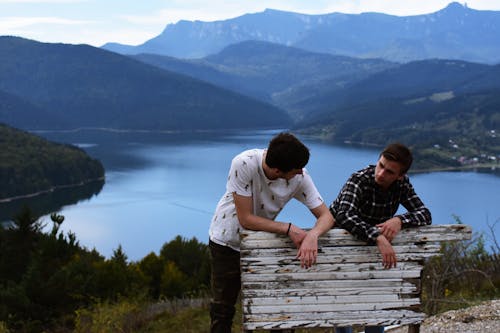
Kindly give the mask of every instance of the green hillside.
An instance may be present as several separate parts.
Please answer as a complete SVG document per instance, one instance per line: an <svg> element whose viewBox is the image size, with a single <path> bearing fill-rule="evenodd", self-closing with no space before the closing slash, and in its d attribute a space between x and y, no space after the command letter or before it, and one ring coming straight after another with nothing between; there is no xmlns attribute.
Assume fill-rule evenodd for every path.
<svg viewBox="0 0 500 333"><path fill-rule="evenodd" d="M73 186L104 178L104 169L100 162L90 157L82 150L74 146L52 143L40 137L0 124L0 185L0 199L31 194L52 189L56 187Z"/></svg>
<svg viewBox="0 0 500 333"><path fill-rule="evenodd" d="M102 127L128 129L185 130L233 128L254 128L285 127L290 125L290 119L284 111L278 108L234 92L229 91L187 76L171 72L110 52L86 45L49 44L13 37L0 37L0 91L13 95L44 111L63 124L54 123L51 128ZM22 128L31 128L28 124L24 124L22 114L15 113L5 116ZM29 123L36 123L37 119L30 119ZM6 118L0 120L6 122Z"/></svg>
<svg viewBox="0 0 500 333"><path fill-rule="evenodd" d="M318 98L322 105L308 120L301 123L299 127L308 132L318 134L333 141L383 146L391 141L399 141L412 146L418 156L416 163L416 169L464 168L481 166L486 167L497 167L500 156L500 82L500 66L492 66L449 60L427 60L401 65L375 74L344 89L332 91Z"/></svg>
<svg viewBox="0 0 500 333"><path fill-rule="evenodd" d="M311 52L300 49L262 41L245 41L227 47L218 53L201 59L178 59L165 56L150 54L142 54L131 57L146 63L171 71L180 73L268 102L288 111L293 118L300 121L303 117L307 117L307 113L320 107L316 101L317 96L330 93L334 89L346 86L365 78L375 73L397 66L397 64L379 59L359 59L351 57Z"/></svg>

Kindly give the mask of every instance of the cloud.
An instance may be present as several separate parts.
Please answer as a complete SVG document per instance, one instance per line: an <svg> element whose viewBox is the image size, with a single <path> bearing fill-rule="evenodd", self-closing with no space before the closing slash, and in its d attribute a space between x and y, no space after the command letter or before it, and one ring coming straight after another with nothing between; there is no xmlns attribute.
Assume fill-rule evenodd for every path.
<svg viewBox="0 0 500 333"><path fill-rule="evenodd" d="M73 3L79 3L86 2L89 0L0 0L0 4L14 3L15 4L60 4Z"/></svg>
<svg viewBox="0 0 500 333"><path fill-rule="evenodd" d="M56 17L9 17L0 19L0 30L2 35L18 36L43 42L80 43L88 43L88 39L84 39L82 32L82 27L88 26L91 22L90 21L74 20ZM89 38L99 38L98 34L94 34Z"/></svg>
<svg viewBox="0 0 500 333"><path fill-rule="evenodd" d="M16 29L21 29L35 25L40 24L70 25L78 25L89 24L89 21L78 20L74 20L56 17L5 17L0 20L0 30L3 33L18 30Z"/></svg>
<svg viewBox="0 0 500 333"><path fill-rule="evenodd" d="M197 0L187 0L179 1L173 0L163 5L162 8L149 15L122 15L121 17L130 23L141 25L159 25L164 26L170 23L175 23L181 20L195 21L196 20L209 22L213 21L229 19L250 13L263 12L266 8L310 14L316 14L325 13L326 4L330 1L319 0L308 2L301 0L292 0L284 1L280 0L268 1L259 0L247 1L237 1L215 0L209 2Z"/></svg>

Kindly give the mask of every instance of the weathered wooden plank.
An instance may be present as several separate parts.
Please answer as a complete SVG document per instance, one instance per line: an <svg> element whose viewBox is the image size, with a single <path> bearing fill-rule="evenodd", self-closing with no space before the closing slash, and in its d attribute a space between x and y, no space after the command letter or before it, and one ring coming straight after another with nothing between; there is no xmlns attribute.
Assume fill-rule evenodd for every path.
<svg viewBox="0 0 500 333"><path fill-rule="evenodd" d="M282 313L278 314L247 314L244 318L246 322L275 322L291 320L302 321L308 320L315 321L329 321L333 320L337 323L343 322L349 324L362 324L362 321L371 320L386 320L398 316L412 320L413 319L422 319L426 314L406 309L399 309L401 310L351 311L340 311L334 312L335 316L335 320L326 312L301 312L286 314Z"/></svg>
<svg viewBox="0 0 500 333"><path fill-rule="evenodd" d="M313 279L302 281L273 281L265 283L256 282L256 283L249 282L243 283L243 288L256 289L289 289L296 285L297 286L303 289L308 289L312 290L324 288L328 289L349 288L379 288L387 286L409 287L414 285L414 284L399 278L396 279L348 280L331 280L317 281Z"/></svg>
<svg viewBox="0 0 500 333"><path fill-rule="evenodd" d="M254 282L258 281L262 282L275 281L308 280L312 279L319 280L356 279L360 280L375 279L385 279L400 278L404 279L413 278L420 278L421 269L403 270L398 270L392 269L390 270L351 272L314 272L313 274L306 272L290 273L276 274L272 273L266 274L246 274L242 275L242 282Z"/></svg>
<svg viewBox="0 0 500 333"><path fill-rule="evenodd" d="M295 260L297 253L297 249L293 247L281 248L263 248L257 247L255 248L242 248L240 253L243 261L248 261L256 258L260 259L265 258L275 258L274 260L278 262L285 259L288 260ZM365 246L351 247L323 247L318 249L318 260L323 257L328 258L331 256L342 256L346 258L343 260L349 260L349 256L378 254L378 248L375 246ZM397 254L412 253L412 254L423 253L430 253L434 254L440 251L440 246L431 244L421 245L409 244L411 245L397 245L393 246L394 250Z"/></svg>
<svg viewBox="0 0 500 333"><path fill-rule="evenodd" d="M326 297L353 296L351 295L366 297L382 297L391 294L398 295L399 297L410 296L414 296L418 295L417 287L406 288L380 287L379 289L375 288L345 288L333 290L327 289L315 289L315 291L300 289L290 289L282 290L276 289L268 290L264 289L250 290L246 289L244 293L245 299L249 298L253 299L258 298L276 298L299 297L306 297L310 296L317 297Z"/></svg>
<svg viewBox="0 0 500 333"><path fill-rule="evenodd" d="M284 295L306 296L311 295L378 295L383 293L413 294L419 291L419 286L401 279L373 279L371 280L330 280L318 281L314 280L296 281L289 281L285 282L275 281L263 283L259 282L246 282L242 284L242 292L244 297L273 296L280 297Z"/></svg>
<svg viewBox="0 0 500 333"><path fill-rule="evenodd" d="M375 288L354 289L356 288L345 288L333 290L327 289L317 289L313 292L308 290L300 289L291 289L281 290L277 289L269 290L264 289L250 290L245 290L244 295L244 299L269 298L281 299L291 297L336 297L345 296L374 297L378 298L383 297L389 294L396 295L401 298L406 297L416 297L420 295L416 287L410 288L398 288L384 287L379 289Z"/></svg>
<svg viewBox="0 0 500 333"><path fill-rule="evenodd" d="M453 235L455 234L446 234L442 235L435 233L430 234L423 234L418 237L416 237L411 241L399 238L394 239L392 243L393 245L404 244L411 244L432 243L446 241L453 241L471 239L465 235L461 234ZM291 240L278 238L265 240L256 238L257 239L249 239L244 242L243 248L253 248L257 244L259 244L261 249L272 248L270 249L288 248L295 247ZM329 237L320 238L318 242L318 247L321 248L326 246L331 247L347 247L366 246L366 242L356 240L350 236L345 236L343 235L337 239Z"/></svg>
<svg viewBox="0 0 500 333"><path fill-rule="evenodd" d="M318 315L314 313L308 313L298 314L292 317L285 315L264 316L260 315L255 316L251 315L244 317L244 327L246 330L288 328L312 328L356 325L365 326L380 325L384 326L397 325L407 325L421 322L425 318L425 314L408 310L388 311L337 312L335 318L329 317L328 314L322 313Z"/></svg>
<svg viewBox="0 0 500 333"><path fill-rule="evenodd" d="M362 253L358 254L332 254L320 253L317 258L317 264L328 264L351 263L380 263L382 260L380 254L374 249L372 249L365 254ZM300 261L296 257L296 252L292 252L291 256L283 256L279 257L270 255L267 257L259 257L255 256L249 257L242 257L241 260L242 266L249 265L274 265L278 264L281 265L291 264L300 265ZM397 253L397 258L398 262L413 261L420 261L439 255L434 249L431 250L427 249L426 252L416 253Z"/></svg>
<svg viewBox="0 0 500 333"><path fill-rule="evenodd" d="M371 303L367 302L363 303L352 303L354 304L345 303L337 304L333 303L327 304L328 303L318 304L281 304L279 307L274 305L256 305L246 306L246 313L256 314L285 313L290 314L300 312L310 313L311 312L327 312L350 311L359 311L392 309L408 307L421 304L418 299L400 299L402 300L391 302L386 302L382 303L378 302Z"/></svg>
<svg viewBox="0 0 500 333"><path fill-rule="evenodd" d="M343 264L318 264L308 268L303 268L296 264L288 265L290 264L280 265L242 265L242 271L248 274L288 274L292 273L309 274L315 274L321 272L333 272L337 273L346 272L382 271L387 272L388 270L384 268L381 262L367 263L359 263L355 264L351 263ZM403 262L398 264L394 270L404 271L405 270L421 270L423 266L414 262Z"/></svg>
<svg viewBox="0 0 500 333"><path fill-rule="evenodd" d="M382 294L380 295L367 295L327 296L321 296L317 295L311 296L291 296L277 297L273 296L269 297L245 297L243 301L244 306L252 305L253 306L262 306L266 305L271 306L289 305L298 304L306 306L311 305L328 304L326 305L334 304L338 305L342 304L371 303L394 303L403 300L406 302L411 298L403 298L397 294ZM418 297L411 300L416 304L420 304Z"/></svg>
<svg viewBox="0 0 500 333"><path fill-rule="evenodd" d="M408 309L388 309L390 310L349 311L343 310L334 312L338 315L340 320L344 320L347 318L357 320L367 317L380 318L384 318L390 315L400 315L406 317L422 317L423 313ZM265 314L257 315L249 314L244 318L253 321L263 320L268 321L277 321L292 318L292 316L296 320L304 320L308 319L319 320L331 319L326 312L313 312L309 313L303 312L296 312L298 313L284 314Z"/></svg>
<svg viewBox="0 0 500 333"><path fill-rule="evenodd" d="M472 230L470 226L461 224L454 224L450 225L436 225L424 226L416 228L407 228L400 231L393 241L393 244L402 243L437 242L464 240L470 239L472 234ZM281 246L294 247L289 238L278 234L266 235L266 232L242 230L241 235L242 245L249 244L253 241L259 241L259 247L264 248L269 244L272 248L274 244L272 241L278 239L285 239L286 243L278 242ZM332 246L336 245L335 241L342 241L344 242L337 244L343 246L351 244L354 245L366 245L366 243L356 239L346 231L335 227L320 237L320 245L323 242Z"/></svg>
<svg viewBox="0 0 500 333"><path fill-rule="evenodd" d="M371 317L379 319L388 319L388 317L397 318L395 317L421 318L425 315L420 312L409 309L390 309L386 310L379 310L359 311L345 310L335 311L336 320L351 320L358 321ZM249 314L245 315L245 321L281 321L290 319L293 320L332 320L333 318L329 317L327 312L298 312L294 313L266 314Z"/></svg>
<svg viewBox="0 0 500 333"><path fill-rule="evenodd" d="M402 281L396 282L386 282L385 284L381 283L388 280L379 279L377 280L339 280L331 281L327 280L321 281L292 281L288 283L275 282L263 283L258 282L254 283L245 283L241 286L244 297L274 296L279 297L293 295L293 296L324 295L378 295L386 293L409 294L413 294L419 292L419 288L416 284ZM378 284L369 284L370 281L378 282ZM346 282L342 285L340 282Z"/></svg>

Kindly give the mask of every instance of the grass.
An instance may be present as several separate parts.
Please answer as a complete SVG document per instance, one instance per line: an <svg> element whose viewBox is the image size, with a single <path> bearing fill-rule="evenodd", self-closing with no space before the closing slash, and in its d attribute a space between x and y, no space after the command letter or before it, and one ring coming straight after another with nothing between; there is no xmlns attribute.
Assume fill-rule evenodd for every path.
<svg viewBox="0 0 500 333"><path fill-rule="evenodd" d="M195 308L189 308L182 310L177 313L164 313L156 317L153 321L149 322L146 326L138 331L138 333L154 333L158 332L169 333L192 333L209 332L209 325L210 321L209 316L209 311L207 306Z"/></svg>

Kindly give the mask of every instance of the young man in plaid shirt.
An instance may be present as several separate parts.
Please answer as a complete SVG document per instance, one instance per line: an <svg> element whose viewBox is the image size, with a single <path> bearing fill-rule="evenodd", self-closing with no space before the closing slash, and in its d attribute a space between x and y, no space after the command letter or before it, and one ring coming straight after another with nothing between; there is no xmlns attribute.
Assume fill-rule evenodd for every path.
<svg viewBox="0 0 500 333"><path fill-rule="evenodd" d="M410 150L404 145L397 143L392 143L383 150L376 165L371 165L352 174L331 206L330 210L334 217L337 225L345 229L359 239L372 244L376 244L382 256L383 266L388 269L396 266L397 258L391 243L393 239L402 228L407 227L429 225L432 221L430 212L417 195L406 173L412 164L413 158ZM384 332L384 326L365 327L365 333ZM353 332L350 327L336 329L337 333ZM400 204L408 211L395 216Z"/></svg>

